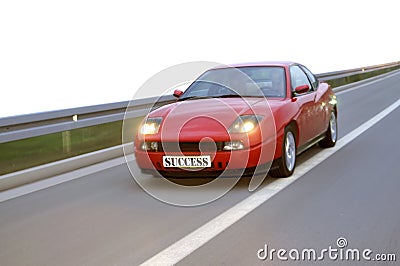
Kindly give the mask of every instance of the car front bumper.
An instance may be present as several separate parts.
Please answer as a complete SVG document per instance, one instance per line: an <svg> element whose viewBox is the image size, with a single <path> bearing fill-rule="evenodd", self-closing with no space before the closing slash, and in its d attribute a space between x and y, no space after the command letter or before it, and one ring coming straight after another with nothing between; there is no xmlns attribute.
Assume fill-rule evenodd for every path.
<svg viewBox="0 0 400 266"><path fill-rule="evenodd" d="M271 162L273 161L275 153L275 142L271 141L271 142L261 144L240 150L226 151L217 151L213 153L187 152L157 152L141 150L139 147L135 147L135 154L137 163L142 172L154 175L158 175L174 177L209 177L220 176L221 174L229 176L248 175L261 171L268 171ZM163 167L163 155L176 156L190 156L211 155L211 167L203 168L198 168L184 169L176 167Z"/></svg>

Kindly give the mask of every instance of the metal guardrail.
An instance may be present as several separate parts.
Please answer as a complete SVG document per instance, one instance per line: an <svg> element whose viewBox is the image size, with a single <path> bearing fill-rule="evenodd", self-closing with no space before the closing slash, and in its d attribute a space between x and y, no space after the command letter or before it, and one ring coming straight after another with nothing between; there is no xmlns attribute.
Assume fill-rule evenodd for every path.
<svg viewBox="0 0 400 266"><path fill-rule="evenodd" d="M348 76L357 75L357 74L366 73L370 72L384 69L392 67L400 66L400 61L389 63L388 63L371 66L357 68L346 70L336 71L332 72L328 72L316 75L319 79L324 80L328 80L340 78Z"/></svg>
<svg viewBox="0 0 400 266"><path fill-rule="evenodd" d="M0 143L2 143L59 132L117 121L123 120L129 101L120 102L60 110L24 115L0 118ZM146 98L133 101L130 106L132 106L128 112L129 118L138 117L146 115L151 109L157 100L157 106L165 105L174 101L174 97L170 95L168 96ZM333 72L324 73L315 75L320 79L325 81L331 80L384 69L393 67L400 66L400 62L390 63Z"/></svg>
<svg viewBox="0 0 400 266"><path fill-rule="evenodd" d="M0 143L23 139L48 134L70 130L123 120L124 118L129 101L91 106L74 108L62 110L53 111L24 115L7 117L0 119ZM137 117L144 116L150 111L152 107L169 103L174 101L174 96L170 96L154 97L135 100L130 104L135 107L130 109L128 113L129 117ZM155 100L158 100L158 104L154 105Z"/></svg>

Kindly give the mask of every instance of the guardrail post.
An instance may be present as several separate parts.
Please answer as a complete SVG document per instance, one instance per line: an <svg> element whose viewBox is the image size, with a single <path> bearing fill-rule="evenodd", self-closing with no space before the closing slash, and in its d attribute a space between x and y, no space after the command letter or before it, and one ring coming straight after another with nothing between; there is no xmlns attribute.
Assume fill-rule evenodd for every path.
<svg viewBox="0 0 400 266"><path fill-rule="evenodd" d="M69 131L63 131L62 134L63 152L69 154L71 151L71 142L70 131L68 130Z"/></svg>

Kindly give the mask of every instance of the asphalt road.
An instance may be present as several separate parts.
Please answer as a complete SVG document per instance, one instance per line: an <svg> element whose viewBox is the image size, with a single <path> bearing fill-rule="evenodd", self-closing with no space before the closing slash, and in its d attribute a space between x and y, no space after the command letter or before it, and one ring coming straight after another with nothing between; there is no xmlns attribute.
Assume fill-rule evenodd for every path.
<svg viewBox="0 0 400 266"><path fill-rule="evenodd" d="M273 260L259 260L256 252L267 244L269 248L290 250L308 248L319 250L331 246L336 247L336 240L340 237L345 237L350 248L371 249L374 253L394 253L400 261L400 145L398 141L400 134L400 107L347 145L270 199L179 262L182 265L282 265L293 264L310 265L310 262L290 261L281 261L275 256ZM177 207L160 202L147 194L134 182L126 165L120 165L53 187L0 203L0 265L138 265L252 194L248 189L249 179L242 179L234 189L217 201L197 207ZM339 115L339 137L344 136L399 99L400 87L400 73L382 80L350 90L338 93ZM319 153L322 149L314 147L299 157L298 165ZM332 265L354 265L354 262L326 259L322 263ZM267 176L261 187L273 185L276 180ZM379 265L396 265L396 262L379 262ZM366 261L359 265L368 265ZM378 262L369 262L372 266Z"/></svg>

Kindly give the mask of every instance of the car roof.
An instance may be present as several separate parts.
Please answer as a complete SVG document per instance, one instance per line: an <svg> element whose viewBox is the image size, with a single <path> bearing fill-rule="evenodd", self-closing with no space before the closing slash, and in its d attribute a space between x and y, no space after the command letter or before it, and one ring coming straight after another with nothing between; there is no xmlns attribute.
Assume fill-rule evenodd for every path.
<svg viewBox="0 0 400 266"><path fill-rule="evenodd" d="M290 61L262 61L258 62L252 62L238 63L223 65L217 66L212 69L217 69L233 67L237 68L238 67L243 67L262 66L278 66L283 67L292 65L297 63Z"/></svg>

